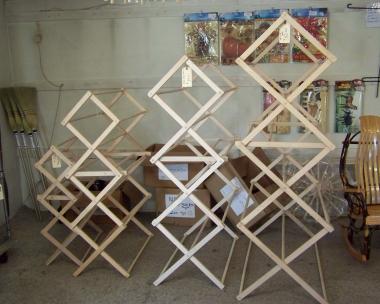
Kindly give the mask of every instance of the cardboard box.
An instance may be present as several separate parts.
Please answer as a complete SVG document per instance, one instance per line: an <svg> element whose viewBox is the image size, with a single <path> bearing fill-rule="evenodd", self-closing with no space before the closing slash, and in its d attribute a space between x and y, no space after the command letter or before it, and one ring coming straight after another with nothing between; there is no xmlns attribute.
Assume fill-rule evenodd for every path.
<svg viewBox="0 0 380 304"><path fill-rule="evenodd" d="M199 220L204 214L189 198L182 203L167 217L161 223L171 224L181 226L191 226ZM180 190L173 188L156 188L156 201L157 213L159 214L163 211L181 194ZM208 190L204 189L200 189L195 191L194 190L194 195L200 200L210 209L210 194ZM207 225L211 225L210 221Z"/></svg>
<svg viewBox="0 0 380 304"><path fill-rule="evenodd" d="M143 171L144 179L144 185L157 188L175 188L176 186L173 182L168 179L158 168L147 159L144 163ZM179 179L179 180L185 184L190 180L204 167L204 163L198 162L200 163L166 163L166 165ZM183 145L179 145L164 155L169 156L194 156L194 154L188 147ZM152 152L152 156L157 152L164 146L161 144L155 144L147 148L147 152L148 151ZM201 146L196 148L203 153L205 151ZM197 188L204 188L203 183Z"/></svg>
<svg viewBox="0 0 380 304"><path fill-rule="evenodd" d="M130 210L136 206L143 198L144 196L142 192L134 186L131 182L127 181L120 187L122 193L124 205L128 210Z"/></svg>
<svg viewBox="0 0 380 304"><path fill-rule="evenodd" d="M253 188L252 193L249 193L250 180L262 171L246 157L243 156L224 163L219 170L241 190L236 192L232 199L231 207L227 215L228 220L235 225L239 223L244 212L245 205L247 201L247 196L249 196L249 205L246 211L246 215L258 206L257 205L263 202L266 198L257 188ZM218 202L231 193L232 188L224 183L216 174L214 174L205 181L205 186L210 192L213 198ZM273 211L277 209L274 205L270 205L250 222L247 226L251 227L270 215ZM265 176L258 181L269 193L273 193L278 188L270 178ZM257 147L254 151L256 156L267 165L270 164L270 160L266 156L263 150ZM288 200L289 201L288 195L284 195L279 198L280 202ZM222 207L226 208L226 204Z"/></svg>
<svg viewBox="0 0 380 304"><path fill-rule="evenodd" d="M110 224L115 225L115 224L104 212L97 208L91 219L97 224L102 225L106 224ZM117 217L122 218L124 217L124 213L119 210L119 209L114 207L113 203L108 199L101 200ZM82 210L90 203L90 199L86 195L82 194L77 201L74 206L75 206ZM124 198L121 189L116 189L113 193L113 197L117 200L124 206ZM79 190L75 189L74 185L71 185L67 188L75 195L79 195ZM76 216L75 216L74 212L67 212L69 220L73 220ZM92 191L93 194L96 195L100 192L98 191Z"/></svg>
<svg viewBox="0 0 380 304"><path fill-rule="evenodd" d="M246 185L250 188L250 181L263 171L246 156L242 156L235 159L230 160L232 165L239 174L242 179L244 180ZM259 148L255 148L253 151L254 155L260 159L265 165L269 166L272 161L268 158L263 149ZM258 181L262 187L266 188L274 183L271 178L265 175ZM281 177L278 171L271 169L277 176ZM252 191L254 193L258 191L258 190L255 186Z"/></svg>

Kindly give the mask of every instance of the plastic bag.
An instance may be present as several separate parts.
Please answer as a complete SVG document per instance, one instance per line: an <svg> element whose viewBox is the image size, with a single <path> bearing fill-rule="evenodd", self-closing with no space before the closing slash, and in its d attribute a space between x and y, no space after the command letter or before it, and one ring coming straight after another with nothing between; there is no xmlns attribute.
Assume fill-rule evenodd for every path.
<svg viewBox="0 0 380 304"><path fill-rule="evenodd" d="M290 122L291 117L290 112L286 109L285 109L271 122L274 122L270 124L263 130L267 133L274 134L286 134L290 133L291 129L292 128L288 125L285 124ZM272 105L276 100L269 92L264 89L263 88L264 106L264 111ZM290 82L286 80L283 80L278 82L281 88L287 89L291 86L291 82ZM277 123L285 123L283 125Z"/></svg>
<svg viewBox="0 0 380 304"><path fill-rule="evenodd" d="M301 93L300 98L300 104L311 116L315 118L318 123L318 126L323 133L327 133L328 105L328 81L324 80L316 80L307 88ZM302 126L298 128L300 133L305 133L306 131L305 127Z"/></svg>
<svg viewBox="0 0 380 304"><path fill-rule="evenodd" d="M253 13L235 12L230 13L225 13L220 16L220 41L221 63L225 65L235 64L235 59L242 55L249 47L253 43L254 37L254 28ZM252 58L248 58L246 62L252 61Z"/></svg>
<svg viewBox="0 0 380 304"><path fill-rule="evenodd" d="M255 35L255 39L258 39L280 16L283 10L277 9L272 9L270 10L262 10L254 12ZM285 63L289 62L289 57L290 49L289 44L278 43L258 62L263 63ZM266 40L261 44L255 53L256 58L273 40L278 39L279 31L277 28Z"/></svg>
<svg viewBox="0 0 380 304"><path fill-rule="evenodd" d="M296 20L299 23L320 42L323 46L327 47L328 41L328 12L327 8L310 8L306 9L295 9L291 10L291 14ZM325 59L324 55L317 50L312 44L301 35L298 31L294 30L294 37L307 49L318 59ZM293 45L292 50L292 62L312 62L312 60L297 47L298 46Z"/></svg>
<svg viewBox="0 0 380 304"><path fill-rule="evenodd" d="M362 114L362 108L364 88L364 84L361 80L358 79L350 81L336 81L335 84L336 112L336 117L335 132L339 133L343 133L356 132L360 130L359 118Z"/></svg>
<svg viewBox="0 0 380 304"><path fill-rule="evenodd" d="M218 17L218 13L193 13L189 14L185 14L184 17L185 47L185 54L193 61L198 64L202 64L211 63L218 64L219 60L219 48Z"/></svg>

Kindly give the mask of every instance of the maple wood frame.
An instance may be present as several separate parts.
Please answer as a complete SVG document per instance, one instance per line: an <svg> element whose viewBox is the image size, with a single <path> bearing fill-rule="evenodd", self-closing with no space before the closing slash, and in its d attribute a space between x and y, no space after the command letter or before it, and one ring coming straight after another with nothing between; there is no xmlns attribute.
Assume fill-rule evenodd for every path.
<svg viewBox="0 0 380 304"><path fill-rule="evenodd" d="M58 248L48 262L49 263L57 257L60 252L64 253L79 266L73 275L77 276L81 273L100 255L125 277L127 278L153 235L135 216L151 195L145 188L132 177L136 169L152 154L146 151L131 133L132 129L139 123L147 111L126 89L113 91L108 90L96 93L88 91L75 105L62 121L62 125L69 129L75 135L59 145L63 152L53 146L35 166L46 175L52 183L51 188L55 187L66 195L50 195L51 189L40 196L39 200L55 217L41 233ZM146 239L127 269L114 260L105 250L127 227L129 222L133 222L146 235ZM98 138L92 143L78 130L74 127L73 122L99 116L101 115L109 117L111 121ZM87 222L94 224L89 220L98 207L117 225L103 238L101 244L96 243L103 232L96 226L98 234L93 240L83 229ZM112 195L116 189L120 187L126 181L130 182L143 194L143 198L129 211L118 201ZM112 107L124 96L140 111L133 115L119 120L112 111ZM56 179L43 168L43 164L51 158L54 153L67 167ZM66 248L78 235L90 246L84 257L80 261ZM51 227L59 221L63 222L72 232L62 243L57 242L48 232ZM80 195L85 195L91 202L81 211L74 206L77 199L63 184L64 180L68 180L80 190ZM93 182L99 177L113 177L107 186L95 196L89 189L91 182L85 185L81 182L81 178L89 178ZM79 117L73 117L87 101L92 101L103 113L92 114ZM72 147L78 140L87 148L81 156L71 160L63 154L69 154ZM89 166L95 162L89 158L92 154L96 155L97 159L110 170L84 171ZM138 150L117 150L118 144L122 142L126 137L136 146ZM52 200L69 201L59 212L48 202ZM114 207L122 212L123 216L121 219L102 202L106 199L111 202ZM97 96L103 94L116 94L108 105L104 104ZM74 210L76 216L71 222L63 215L70 209ZM122 133L107 141L106 140L114 129L118 129ZM121 127L120 123L129 120L133 121L125 128ZM124 167L126 162L130 162L125 169Z"/></svg>
<svg viewBox="0 0 380 304"><path fill-rule="evenodd" d="M314 211L302 198L305 193L297 194L290 187L305 174L312 182L310 187L303 192L309 191L315 186L316 182L308 172L313 167L331 151L335 148L331 141L317 128L315 119L297 103L293 103L297 96L305 89L331 64L336 61L336 57L330 52L285 11L236 61L238 65L271 94L277 100L264 111L245 138L235 142L236 147L262 170L261 176L267 175L280 187L270 194L256 183L259 179L253 180L251 184L259 188L267 197L261 204L245 216L237 226L249 239L249 244L243 270L240 291L236 299L241 300L250 294L280 270L283 270L300 285L316 300L320 303L327 303L327 298L317 243L326 234L333 231L333 227L330 223L326 211L323 217ZM284 23L288 24L310 42L326 57L321 62L309 51L293 37L295 32L291 32L291 41L312 59L313 67L307 71L287 89L283 89L272 79L263 73L256 65L262 57L278 43L276 39L256 58L250 66L244 62L268 37ZM264 130L285 108L294 116L312 133L318 138L320 142L302 142L310 133L303 135L297 142L271 141L252 141L256 136ZM318 269L320 274L323 296L318 293L287 265L313 245L315 246ZM244 285L249 257L252 244L260 248L270 259L274 261L277 265L250 285L244 289ZM286 257L285 252L285 215L291 219L305 232L309 235L310 239ZM282 217L282 244L281 257L278 256L258 238L259 234L279 217ZM297 202L322 228L318 233L314 234L298 219L287 210ZM285 182L272 172L271 168L283 158L289 159L300 170ZM276 205L280 210L255 231L250 231L246 225L260 213L271 204ZM275 148L282 152L280 157L267 166L250 151L253 147ZM300 149L323 149L303 167L286 153L295 148ZM276 199L284 192L293 200L283 207Z"/></svg>
<svg viewBox="0 0 380 304"><path fill-rule="evenodd" d="M227 154L233 146L234 136L213 114L227 101L237 88L237 87L214 66L208 65L202 68L197 67L187 56L183 56L162 78L149 92L148 96L157 102L181 127L173 137L151 158L151 162L157 166L183 193L152 222L176 247L173 253L169 258L161 273L153 284L157 286L178 269L184 263L189 259L196 266L217 286L223 290L224 283L238 236L225 224L226 217L232 197L237 189L218 169L227 158ZM222 275L219 279L204 265L194 255L215 236L224 230L232 238L232 242ZM166 217L188 196L205 215L184 233L180 241L166 228L160 222ZM183 66L190 68L194 73L193 80L199 77L216 93L203 105L183 87L171 90L160 91L167 81ZM221 200L211 209L204 205L193 193L202 182L212 174L217 174L225 184L229 184L233 190L230 196ZM161 95L167 94L180 92L197 107L198 111L186 122L162 99ZM185 185L170 172L164 164L166 162L204 162L206 166L191 180ZM210 146L196 131L205 123L208 118L222 131L224 138L217 138L214 147ZM165 156L171 149L180 144L185 144L196 156ZM212 69L222 80L227 85L225 90L221 89L204 73L207 68ZM200 241L200 237L209 219L217 226ZM189 249L184 246L185 239L199 228L198 232ZM221 219L213 213L224 205L228 204ZM199 151L191 140L191 137L207 151L203 154ZM225 139L226 143L220 152L216 152L216 146ZM178 251L183 252L183 256L170 266Z"/></svg>

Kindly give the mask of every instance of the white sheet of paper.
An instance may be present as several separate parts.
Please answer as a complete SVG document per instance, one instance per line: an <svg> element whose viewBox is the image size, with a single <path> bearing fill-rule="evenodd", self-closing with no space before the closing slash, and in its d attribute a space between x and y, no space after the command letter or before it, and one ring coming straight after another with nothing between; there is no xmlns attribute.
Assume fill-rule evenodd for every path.
<svg viewBox="0 0 380 304"><path fill-rule="evenodd" d="M195 205L191 199L187 198L179 204L168 216L169 217L184 218L195 218ZM177 199L179 195L173 194L165 194L165 203L167 209L176 199Z"/></svg>
<svg viewBox="0 0 380 304"><path fill-rule="evenodd" d="M237 177L234 177L230 182L238 188L238 189L232 197L231 208L236 215L239 216L244 212L244 209L247 201L248 195L247 191L244 188ZM230 196L233 189L228 183L227 185L220 189L220 191L224 198ZM247 208L253 205L254 205L254 201L250 198L248 204L247 203Z"/></svg>
<svg viewBox="0 0 380 304"><path fill-rule="evenodd" d="M375 9L373 10L367 10L366 19L367 23L367 27L380 27L380 9ZM369 9L371 7L376 8L380 8L380 1L373 1L368 5Z"/></svg>
<svg viewBox="0 0 380 304"><path fill-rule="evenodd" d="M186 163L182 163L184 164L166 164L166 166L169 170L178 180L182 181L186 181L189 179L188 172L188 164ZM158 175L158 179L161 180L171 180L160 170L159 169Z"/></svg>

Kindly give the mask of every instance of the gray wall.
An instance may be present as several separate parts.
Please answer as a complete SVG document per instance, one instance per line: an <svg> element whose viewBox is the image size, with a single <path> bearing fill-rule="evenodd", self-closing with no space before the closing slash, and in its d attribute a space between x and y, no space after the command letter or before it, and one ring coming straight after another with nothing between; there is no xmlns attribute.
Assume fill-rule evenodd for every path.
<svg viewBox="0 0 380 304"><path fill-rule="evenodd" d="M5 172L9 190L9 196L11 208L11 216L13 216L22 204L20 174L14 138L6 123L6 119L4 115L2 107L0 105L0 124L2 136L2 142ZM10 63L9 56L8 39L6 33L6 25L4 17L4 0L1 0L0 5L0 83L0 87L8 86L11 84ZM0 226L4 221L3 209L1 205L0 214Z"/></svg>
<svg viewBox="0 0 380 304"><path fill-rule="evenodd" d="M54 125L55 129L52 143L59 143L70 135L59 123L68 111L84 93L86 89L94 88L127 87L150 110L136 134L145 145L166 141L174 132L176 125L160 107L147 97L147 92L182 55L184 51L183 24L182 17L184 12L199 11L230 11L277 7L326 7L330 8L329 31L329 48L338 58L337 63L330 67L322 76L333 84L335 80L348 80L369 75L376 75L379 63L380 47L380 28L367 28L364 11L345 11L346 1L250 1L246 0L234 1L186 1L181 5L157 3L147 8L125 8L117 6L113 9L97 9L82 11L48 11L52 8L86 7L103 1L38 1L12 0L8 5L9 25L14 84L37 86L39 92L40 128L44 137L45 146L48 146ZM237 67L222 67L223 71L241 87L229 102L220 109L219 117L236 136L245 136L249 124L262 110L262 89ZM43 80L40 70L38 52L33 40L38 20L42 33L42 59L46 72L50 79L58 83L64 83L64 91L58 108L58 92ZM277 79L295 79L301 72L305 65L290 64L278 65L266 65L267 72ZM363 113L380 114L379 100L375 98L375 85L368 85L366 90ZM339 148L343 135L334 133L334 104L333 87L330 88L329 125L328 135ZM177 109L186 111L186 106L180 102ZM362 5L367 1L351 1L355 4ZM160 133L154 130L155 125L160 125ZM201 95L203 88L199 88L198 94ZM56 110L58 119L54 122ZM340 154L337 148L335 155ZM296 135L291 133L290 138Z"/></svg>

